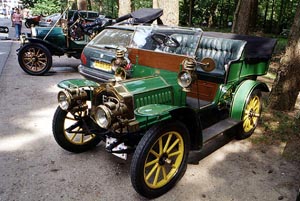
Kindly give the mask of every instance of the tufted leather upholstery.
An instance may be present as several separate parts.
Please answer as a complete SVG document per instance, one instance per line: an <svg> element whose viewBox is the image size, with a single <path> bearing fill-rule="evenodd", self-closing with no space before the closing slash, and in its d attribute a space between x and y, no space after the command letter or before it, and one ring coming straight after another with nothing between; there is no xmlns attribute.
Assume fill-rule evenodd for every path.
<svg viewBox="0 0 300 201"><path fill-rule="evenodd" d="M173 37L179 42L180 46L175 49L174 53L178 54L185 55L193 56L195 53L195 49L197 45L198 41L199 38L194 36L184 35L175 35L175 34L171 36Z"/></svg>
<svg viewBox="0 0 300 201"><path fill-rule="evenodd" d="M215 75L213 76L223 77L225 74L225 65L230 65L231 60L232 61L238 60L241 58L246 42L241 40L236 40L220 38L216 38L212 37L202 36L199 47L196 54L197 60L197 61L201 61L203 58L208 57L212 58L215 61L216 65L216 69L209 73ZM196 70L202 72L204 71L200 68L200 67Z"/></svg>

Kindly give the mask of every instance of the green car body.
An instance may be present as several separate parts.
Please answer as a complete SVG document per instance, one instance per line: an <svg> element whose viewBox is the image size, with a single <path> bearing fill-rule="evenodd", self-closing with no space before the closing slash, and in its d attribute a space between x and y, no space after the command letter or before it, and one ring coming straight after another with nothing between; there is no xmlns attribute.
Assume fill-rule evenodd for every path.
<svg viewBox="0 0 300 201"><path fill-rule="evenodd" d="M128 153L134 152L131 164L131 178L132 184L136 191L143 196L150 198L155 198L169 191L183 175L186 168L188 153L193 150L201 150L204 143L221 133L232 132L240 139L249 137L256 128L261 112L261 92L269 92L266 84L256 80L257 77L267 73L270 57L275 44L275 40L257 39L259 43L266 42L270 46L261 53L248 52L252 49L246 46L246 40L232 39L233 35L222 36L215 33L204 33L198 43L194 45L195 55L184 55L181 49L161 51L138 48L132 46L127 48L126 62L131 64L129 79L122 79L127 72L121 64L116 71L116 79L105 82L97 82L83 79L65 80L57 85L63 90L58 93L59 106L56 111L53 121L53 134L58 144L65 149L72 152L80 152L85 151L95 146L102 140L106 142L106 150L122 158L126 159ZM117 51L116 57L124 62L124 55L120 56ZM73 119L73 123L66 125L67 119ZM120 64L112 60L111 65Z"/></svg>

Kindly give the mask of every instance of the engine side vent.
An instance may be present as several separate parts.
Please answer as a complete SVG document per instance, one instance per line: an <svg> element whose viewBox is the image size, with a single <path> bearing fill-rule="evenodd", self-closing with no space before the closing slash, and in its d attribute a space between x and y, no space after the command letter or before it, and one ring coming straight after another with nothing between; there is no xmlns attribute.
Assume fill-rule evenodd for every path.
<svg viewBox="0 0 300 201"><path fill-rule="evenodd" d="M152 91L148 91L145 93L140 93L135 95L135 108L151 104L160 104L173 105L174 101L173 98L173 94L171 86L166 88L153 90Z"/></svg>

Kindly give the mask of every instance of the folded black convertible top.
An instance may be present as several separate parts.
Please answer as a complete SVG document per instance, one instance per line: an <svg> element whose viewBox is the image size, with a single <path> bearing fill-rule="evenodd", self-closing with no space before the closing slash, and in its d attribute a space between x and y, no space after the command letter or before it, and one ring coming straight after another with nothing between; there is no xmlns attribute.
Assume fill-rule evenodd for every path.
<svg viewBox="0 0 300 201"><path fill-rule="evenodd" d="M156 20L158 20L158 24L162 24L162 22L159 17L163 15L163 10L158 8L157 9L149 8L142 8L126 15L120 17L116 19L117 24L118 23L128 19L131 18L133 19L132 23L134 24L145 23L151 23Z"/></svg>
<svg viewBox="0 0 300 201"><path fill-rule="evenodd" d="M255 36L243 35L229 33L211 32L205 32L204 31L203 36L212 37L222 38L239 40L243 40L247 42L246 46L245 47L245 59L249 60L250 61L269 60L271 57L277 41L276 39L260 37Z"/></svg>
<svg viewBox="0 0 300 201"><path fill-rule="evenodd" d="M151 22L156 19L163 15L163 10L161 9L143 8L140 9L131 13L132 18L134 18L136 23L147 23Z"/></svg>

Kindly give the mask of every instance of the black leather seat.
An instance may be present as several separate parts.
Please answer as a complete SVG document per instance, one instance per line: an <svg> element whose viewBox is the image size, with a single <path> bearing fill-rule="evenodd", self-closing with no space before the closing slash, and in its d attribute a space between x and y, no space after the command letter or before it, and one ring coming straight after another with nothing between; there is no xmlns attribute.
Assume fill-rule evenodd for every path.
<svg viewBox="0 0 300 201"><path fill-rule="evenodd" d="M246 41L229 39L221 38L216 38L212 37L202 36L196 55L196 57L197 61L201 61L204 58L208 57L212 58L215 62L216 63L216 67L213 71L209 72L205 72L199 67L197 68L197 72L204 76L215 77L221 79L219 80L224 80L225 78L225 73L230 67L231 62L236 61L240 59L243 53L245 45L246 45Z"/></svg>

